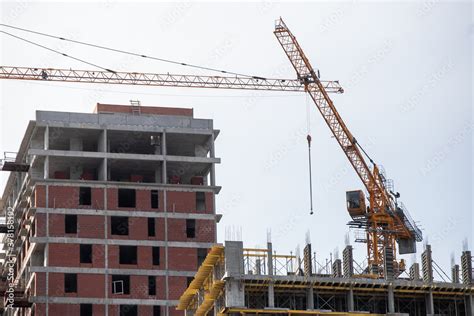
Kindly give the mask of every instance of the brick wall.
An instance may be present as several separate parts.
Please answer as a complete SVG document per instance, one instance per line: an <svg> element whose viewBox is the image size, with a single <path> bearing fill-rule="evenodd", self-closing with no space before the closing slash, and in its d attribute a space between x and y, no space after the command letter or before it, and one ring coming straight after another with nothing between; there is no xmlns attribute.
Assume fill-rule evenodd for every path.
<svg viewBox="0 0 474 316"><path fill-rule="evenodd" d="M142 114L159 115L163 115L184 116L193 117L193 109L189 108L181 108L163 107L159 107L141 106L140 110ZM128 105L119 105L103 104L97 103L93 113L125 113L132 114L132 106Z"/></svg>

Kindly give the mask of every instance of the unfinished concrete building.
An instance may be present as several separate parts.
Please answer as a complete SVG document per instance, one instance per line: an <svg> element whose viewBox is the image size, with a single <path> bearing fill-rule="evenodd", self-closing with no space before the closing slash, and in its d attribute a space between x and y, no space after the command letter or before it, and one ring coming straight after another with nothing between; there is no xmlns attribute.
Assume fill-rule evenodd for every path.
<svg viewBox="0 0 474 316"><path fill-rule="evenodd" d="M409 316L444 315L474 315L474 286L472 282L472 258L469 251L464 251L462 257L462 280L437 281L433 279L433 263L431 249L428 244L423 254L423 276L420 276L418 263L413 264L407 276L385 274L385 279L378 279L355 269L351 246L346 246L342 263L340 258L328 263L319 264L312 253L310 244L306 245L303 258L292 255L281 255L274 252L271 242L265 249L245 249L241 241L226 241L224 246L213 247L188 288L181 297L178 309L186 311L187 316L216 315L387 315Z"/></svg>
<svg viewBox="0 0 474 316"><path fill-rule="evenodd" d="M9 165L12 169L2 199L1 209L7 221L3 225L4 238L3 243L2 290L6 298L2 307L4 315L62 315L75 316L108 315L136 316L181 315L175 308L181 295L206 256L208 250L216 241L216 227L215 196L220 189L215 182L215 164L221 162L214 154L214 141L218 134L212 120L193 118L193 109L112 105L98 104L94 114L36 111L36 120L30 121L15 160Z"/></svg>

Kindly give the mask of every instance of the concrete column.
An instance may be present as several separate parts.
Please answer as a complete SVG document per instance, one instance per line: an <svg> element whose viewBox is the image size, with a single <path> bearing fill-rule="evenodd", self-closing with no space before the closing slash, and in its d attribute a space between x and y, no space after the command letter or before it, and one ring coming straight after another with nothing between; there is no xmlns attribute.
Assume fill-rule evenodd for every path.
<svg viewBox="0 0 474 316"><path fill-rule="evenodd" d="M99 167L98 174L98 180L103 181L108 181L107 166L107 158L104 158L101 163Z"/></svg>
<svg viewBox="0 0 474 316"><path fill-rule="evenodd" d="M430 245L426 245L426 249L425 250L422 254L422 262L423 280L425 283L429 283L433 282L433 277L432 256L431 247Z"/></svg>
<svg viewBox="0 0 474 316"><path fill-rule="evenodd" d="M348 278L352 277L354 269L353 268L353 249L351 245L347 245L343 251L343 274L344 278Z"/></svg>
<svg viewBox="0 0 474 316"><path fill-rule="evenodd" d="M395 308L394 291L393 286L391 283L388 287L388 313L395 313Z"/></svg>
<svg viewBox="0 0 474 316"><path fill-rule="evenodd" d="M420 281L420 271L419 264L417 263L413 263L409 270L410 280Z"/></svg>
<svg viewBox="0 0 474 316"><path fill-rule="evenodd" d="M307 291L307 310L314 310L314 288L311 286L310 286Z"/></svg>
<svg viewBox="0 0 474 316"><path fill-rule="evenodd" d="M105 130L102 130L99 136L98 143L98 152L107 152L107 129L103 129Z"/></svg>
<svg viewBox="0 0 474 316"><path fill-rule="evenodd" d="M269 242L267 244L267 259L268 257L267 264L267 274L269 275L273 275L273 269L274 271L273 262L272 244L273 243Z"/></svg>
<svg viewBox="0 0 474 316"><path fill-rule="evenodd" d="M167 172L167 164L166 159L167 155L166 138L166 132L164 129L161 137L162 145L162 150L163 160L161 176L162 178L162 182L160 183L167 184L168 179Z"/></svg>
<svg viewBox="0 0 474 316"><path fill-rule="evenodd" d="M269 308L273 308L275 307L274 290L274 285L272 281L271 281L268 286L268 306Z"/></svg>
<svg viewBox="0 0 474 316"><path fill-rule="evenodd" d="M461 265L463 284L465 284L469 285L473 283L472 274L472 256L470 251L464 251L462 252L461 261Z"/></svg>
<svg viewBox="0 0 474 316"><path fill-rule="evenodd" d="M215 186L216 185L215 172L215 165L216 164L212 163L210 173L210 184L211 186ZM215 158L215 151L214 142L215 140L214 133L209 137L211 137L210 144L210 156L211 158Z"/></svg>
<svg viewBox="0 0 474 316"><path fill-rule="evenodd" d="M43 177L44 179L48 179L49 177L49 156L46 156L44 162L44 170Z"/></svg>
<svg viewBox="0 0 474 316"><path fill-rule="evenodd" d="M458 283L460 282L459 273L460 269L459 265L455 264L452 268L451 270L452 278L452 283Z"/></svg>
<svg viewBox="0 0 474 316"><path fill-rule="evenodd" d="M466 295L465 297L466 311L466 315L474 315L474 295L470 294L472 295Z"/></svg>
<svg viewBox="0 0 474 316"><path fill-rule="evenodd" d="M243 245L242 241L225 241L225 270L228 276L240 276L244 274L243 255Z"/></svg>
<svg viewBox="0 0 474 316"><path fill-rule="evenodd" d="M45 150L49 150L49 126L46 126L44 136L44 148Z"/></svg>
<svg viewBox="0 0 474 316"><path fill-rule="evenodd" d="M225 241L225 252L224 256L225 270L226 275L227 273L228 278L225 285L225 307L241 307L245 306L245 298L244 285L239 281L234 279L233 276L238 277L244 274L243 249L243 243L240 241Z"/></svg>
<svg viewBox="0 0 474 316"><path fill-rule="evenodd" d="M354 311L354 295L353 290L351 287L349 291L347 294L347 300L348 310L349 312Z"/></svg>
<svg viewBox="0 0 474 316"><path fill-rule="evenodd" d="M433 314L434 314L434 307L433 294L431 290L430 290L428 294L427 293L425 297L426 303L426 311L428 315Z"/></svg>

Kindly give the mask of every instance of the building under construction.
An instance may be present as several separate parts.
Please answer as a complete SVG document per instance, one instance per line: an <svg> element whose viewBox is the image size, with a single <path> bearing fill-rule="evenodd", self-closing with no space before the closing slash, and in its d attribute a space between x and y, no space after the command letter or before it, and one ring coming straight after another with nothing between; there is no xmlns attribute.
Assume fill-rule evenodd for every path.
<svg viewBox="0 0 474 316"><path fill-rule="evenodd" d="M16 157L4 162L3 168L11 172L1 201L3 242L0 290L5 297L0 315L36 316L45 315L89 316L94 315L152 316L182 314L174 310L179 298L216 239L215 195L221 190L215 183L214 165L221 160L214 155L214 141L218 134L212 120L193 118L193 109L110 105L98 104L94 113L80 113L37 111L35 121L30 121Z"/></svg>
<svg viewBox="0 0 474 316"><path fill-rule="evenodd" d="M452 278L447 282L434 281L434 262L431 247L427 244L422 255L422 266L415 262L403 276L394 274L391 268L387 266L383 280L367 271L357 271L357 265L353 258L353 248L349 245L343 250L343 258L332 261L329 268L319 265L309 243L304 247L304 254L302 258L296 255L282 255L273 251L272 245L269 241L266 249L245 249L241 241L226 241L224 246L218 245L213 247L207 256L190 285L180 299L178 309L186 311L186 315L312 315L408 315L412 316L425 315L473 315L474 299L474 288L472 280L472 259L470 251L464 251L461 260L461 267L455 264L452 269Z"/></svg>

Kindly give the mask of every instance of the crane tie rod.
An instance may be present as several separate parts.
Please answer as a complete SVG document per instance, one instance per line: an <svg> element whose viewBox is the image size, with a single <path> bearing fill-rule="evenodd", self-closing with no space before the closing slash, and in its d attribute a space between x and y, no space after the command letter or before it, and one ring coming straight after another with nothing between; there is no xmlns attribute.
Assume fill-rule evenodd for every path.
<svg viewBox="0 0 474 316"><path fill-rule="evenodd" d="M139 57L150 59L173 64L195 68L205 70L227 74L263 80L271 79L263 77L245 74L208 67L176 61L142 54L123 50L85 42L45 33L28 29L13 26L8 24L0 23L0 26L6 27L21 31L35 34L56 39L96 48ZM19 37L9 34L10 35L19 38ZM63 54L64 56L69 57L69 56ZM2 31L3 33L7 34L6 32ZM99 67L103 69L105 68Z"/></svg>

